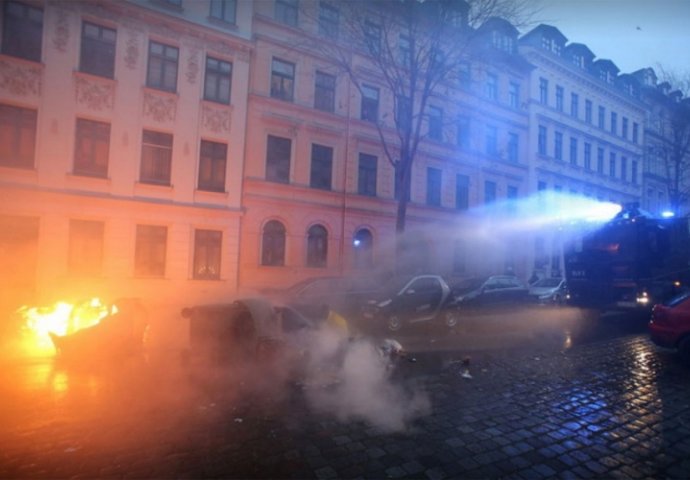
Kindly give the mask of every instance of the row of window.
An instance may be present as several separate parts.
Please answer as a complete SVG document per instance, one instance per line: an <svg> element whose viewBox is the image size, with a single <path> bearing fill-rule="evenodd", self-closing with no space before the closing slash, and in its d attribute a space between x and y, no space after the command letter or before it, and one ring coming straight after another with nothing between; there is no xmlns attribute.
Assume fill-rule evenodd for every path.
<svg viewBox="0 0 690 480"><path fill-rule="evenodd" d="M286 266L286 247L287 231L284 225L276 220L270 220L263 226L261 240L261 265L268 266ZM321 225L317 224L310 227L306 233L306 251L305 266L313 268L324 268L328 266L328 250L329 238L327 229ZM353 266L357 268L364 268L373 266L373 236L367 228L360 228L355 234L353 241Z"/></svg>
<svg viewBox="0 0 690 480"><path fill-rule="evenodd" d="M43 12L39 8L8 0L4 5L2 53L35 61L41 61L41 52L43 21ZM82 25L79 71L89 74L114 79L117 33L115 29L83 20ZM174 92L177 90L177 81L179 65L179 51L177 47L150 40L148 50L148 60L146 80L147 87ZM226 104L230 103L232 63L224 60L208 56L205 63L204 96L205 100ZM211 0L210 15L225 20L230 10L234 11L234 1Z"/></svg>
<svg viewBox="0 0 690 480"><path fill-rule="evenodd" d="M271 84L270 93L271 97L290 102L294 101L296 67L295 63L286 61L278 58L273 58L271 66ZM336 76L316 70L314 86L314 109L330 112L335 112L336 82ZM379 117L380 89L371 85L363 84L361 88L360 119L374 123L378 122ZM444 111L441 107L430 105L427 112L427 137L437 141L444 141L444 128L445 122ZM411 120L411 108L405 98L397 97L398 106L397 119L398 124L403 126L409 124ZM460 117L457 123L457 145L465 145L469 141L468 118ZM520 100L520 85L516 82L509 82L509 102L511 107L518 108ZM498 100L498 77L493 74L488 74L487 93L488 97L493 100Z"/></svg>
<svg viewBox="0 0 690 480"><path fill-rule="evenodd" d="M601 175L605 175L605 148L597 145L595 153L591 142L583 142L582 164L580 161L579 140L571 135L568 146L568 160L572 166L581 166L588 171L595 171ZM615 152L610 150L608 158L608 175L612 178L619 178L624 181L638 184L639 166L639 161L635 159L630 160L626 155L619 155ZM564 162L564 133L555 130L553 144L553 159ZM547 151L548 131L546 126L538 125L538 140L537 144L538 154L545 156L549 155ZM630 165L630 172L627 171Z"/></svg>
<svg viewBox="0 0 690 480"><path fill-rule="evenodd" d="M81 220L70 220L69 226L68 269L71 274L85 276L97 276L102 274L105 224L101 221ZM165 277L168 242L168 226L138 224L136 230L134 260L134 275L142 277ZM223 232L219 230L194 229L192 278L204 280L220 280ZM266 223L262 231L260 264L266 266L284 266L286 262L286 229L282 223L274 219ZM314 268L326 268L328 260L328 231L321 225L313 225L306 233L306 266ZM353 240L353 267L364 268L373 266L373 236L367 228L357 230Z"/></svg>
<svg viewBox="0 0 690 480"><path fill-rule="evenodd" d="M607 201L616 204L623 204L628 202L631 200L629 199L616 198L610 195L607 197L601 194L595 195L587 191L581 192L571 187L567 192L571 195L581 195L586 198L596 199L597 201L602 202ZM565 192L563 185L555 184L551 187L549 187L546 181L539 180L537 184L537 188L538 192L552 191L558 193Z"/></svg>
<svg viewBox="0 0 690 480"><path fill-rule="evenodd" d="M37 126L37 111L13 106L0 104L0 165L9 167L29 169L34 168L35 160L35 145ZM76 122L73 170L74 175L108 178L110 142L110 123L78 118ZM144 129L142 133L140 172L139 178L142 183L165 185L171 185L173 134ZM197 189L218 192L225 192L227 153L227 144L201 139L199 150L199 168Z"/></svg>
<svg viewBox="0 0 690 480"><path fill-rule="evenodd" d="M114 78L116 42L117 32L110 28L84 21L82 25L80 71L108 78ZM179 63L179 51L177 47L151 40L149 44L146 87L176 92ZM206 56L203 99L225 104L230 104L232 76L232 63L210 56ZM274 57L271 69L271 96L286 101L294 101L295 77L295 64ZM317 70L315 74L314 95L314 108L329 112L335 112L336 76ZM361 89L360 118L365 121L378 122L379 112L380 90L376 87L364 84ZM428 116L428 138L443 142L444 111L440 107L430 106ZM399 98L399 123L405 126L411 119L411 108L405 108L405 98ZM490 74L487 86L489 97L495 100L498 95L498 80L496 74ZM465 145L469 139L465 122L461 119L458 125L457 139L458 145ZM517 108L519 103L519 84L511 81L509 98L512 106ZM3 53L27 57L11 42L3 42ZM17 7L40 14L40 10L14 2L8 2L6 10L11 11ZM211 12L223 11L225 5L214 1ZM487 153L496 155L496 147L487 147ZM516 158L516 152L509 147L509 154ZM15 17L5 15L5 22ZM40 51L38 57L30 59L40 60Z"/></svg>
<svg viewBox="0 0 690 480"><path fill-rule="evenodd" d="M104 251L104 237L105 223L101 221L81 220L72 219L69 224L69 236L68 269L71 274L85 276L98 276L102 274ZM134 264L134 275L144 277L165 277L166 267L168 236L168 227L156 225L136 225ZM194 229L192 279L215 280L220 279L222 242L223 232L218 230Z"/></svg>
<svg viewBox="0 0 690 480"><path fill-rule="evenodd" d="M443 173L441 169L431 167L427 167L426 204L433 206L441 206L442 179ZM455 208L459 210L465 210L469 208L470 177L463 174L456 174L455 179ZM497 183L493 181L487 180L484 183L484 204L490 204L498 200L497 195ZM506 199L511 200L518 198L518 187L513 185L508 185L506 191Z"/></svg>
<svg viewBox="0 0 690 480"><path fill-rule="evenodd" d="M610 132L614 135L619 135L626 140L630 140L635 144L639 143L639 124L633 121L631 128L628 117L622 117L621 120L620 132L618 125L618 116L617 112L611 111L608 126ZM539 79L539 94L540 104L549 105L549 81L543 77ZM577 119L581 119L580 114L580 99L577 93L571 92L570 103L570 112L571 116ZM564 112L564 89L561 85L556 85L555 96L555 107L557 111ZM591 100L585 98L584 107L584 121L589 124L593 124L593 104ZM606 110L604 106L599 105L597 112L597 126L602 130L606 128Z"/></svg>
<svg viewBox="0 0 690 480"><path fill-rule="evenodd" d="M0 104L0 166L30 169L34 167L37 112L33 110ZM76 120L73 174L93 177L108 178L110 141L110 124L80 118ZM171 185L173 134L143 129L142 135L139 180L142 184ZM201 139L199 150L199 169L197 185L198 190L225 192L227 162L227 144ZM266 156L266 179L278 183L290 183L292 140L268 134ZM334 147L312 143L311 152L310 187L327 190L332 190L333 157ZM371 154L359 153L357 194L369 196L377 196L378 168L378 158ZM441 207L442 169L428 167L427 172L427 204ZM456 183L456 209L466 209L468 205L469 177L457 174ZM512 141L517 150L517 138Z"/></svg>

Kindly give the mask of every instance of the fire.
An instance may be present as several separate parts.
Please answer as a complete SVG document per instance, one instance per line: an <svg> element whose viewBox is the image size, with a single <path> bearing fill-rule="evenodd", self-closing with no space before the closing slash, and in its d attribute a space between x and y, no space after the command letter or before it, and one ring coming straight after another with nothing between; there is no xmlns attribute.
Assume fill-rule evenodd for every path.
<svg viewBox="0 0 690 480"><path fill-rule="evenodd" d="M117 312L117 307L105 305L99 298L93 298L85 302L74 304L62 301L58 301L51 306L43 307L33 307L23 306L18 309L18 313L23 319L23 329L25 345L32 353L47 353L54 349L49 334L51 332L60 336L68 335L77 331L97 324L105 317Z"/></svg>

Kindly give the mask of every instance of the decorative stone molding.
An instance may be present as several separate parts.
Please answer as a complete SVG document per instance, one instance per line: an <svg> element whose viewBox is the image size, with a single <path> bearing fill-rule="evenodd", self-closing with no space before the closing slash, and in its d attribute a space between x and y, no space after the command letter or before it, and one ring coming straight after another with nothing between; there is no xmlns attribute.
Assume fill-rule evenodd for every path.
<svg viewBox="0 0 690 480"><path fill-rule="evenodd" d="M75 79L75 88L76 100L78 104L84 105L91 109L100 111L105 110L111 110L113 107L115 90L113 82L101 82L78 74Z"/></svg>
<svg viewBox="0 0 690 480"><path fill-rule="evenodd" d="M56 49L61 52L65 52L69 37L69 31L68 16L66 11L61 8L57 10L56 23L53 39L53 44Z"/></svg>
<svg viewBox="0 0 690 480"><path fill-rule="evenodd" d="M139 37L136 31L129 30L128 33L128 37L126 43L125 54L125 58L124 56L126 66L131 70L135 69L138 61L139 55Z"/></svg>
<svg viewBox="0 0 690 480"><path fill-rule="evenodd" d="M226 133L230 132L231 118L231 113L229 109L216 108L205 103L202 107L202 126L214 133Z"/></svg>
<svg viewBox="0 0 690 480"><path fill-rule="evenodd" d="M233 49L233 47L222 42L213 42L208 44L208 50L221 55L234 57L235 60L249 63L251 54L251 50L249 47L242 45L235 45Z"/></svg>
<svg viewBox="0 0 690 480"><path fill-rule="evenodd" d="M42 68L22 63L14 63L0 58L0 89L5 90L14 95L19 95L23 96L32 95L40 95L41 91L41 81Z"/></svg>
<svg viewBox="0 0 690 480"><path fill-rule="evenodd" d="M144 116L161 123L175 120L177 101L175 97L167 95L157 95L149 91L144 92L143 112Z"/></svg>
<svg viewBox="0 0 690 480"><path fill-rule="evenodd" d="M187 68L186 77L190 84L195 84L197 77L200 67L199 62L200 54L200 50L195 49L190 52L187 61Z"/></svg>

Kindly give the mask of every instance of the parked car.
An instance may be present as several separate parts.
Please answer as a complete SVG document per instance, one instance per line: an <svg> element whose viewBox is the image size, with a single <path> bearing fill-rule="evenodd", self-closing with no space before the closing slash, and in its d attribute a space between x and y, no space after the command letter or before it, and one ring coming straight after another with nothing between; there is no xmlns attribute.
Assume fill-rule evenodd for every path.
<svg viewBox="0 0 690 480"><path fill-rule="evenodd" d="M528 295L532 301L541 304L550 304L561 305L565 301L567 293L566 282L564 278L556 277L546 277L537 281L529 287Z"/></svg>
<svg viewBox="0 0 690 480"><path fill-rule="evenodd" d="M378 279L374 277L326 276L305 279L287 288L266 288L260 292L272 301L281 304L289 305L308 316L312 316L314 312L321 312L324 306L347 316L353 316L359 314L362 306L368 300L381 288Z"/></svg>
<svg viewBox="0 0 690 480"><path fill-rule="evenodd" d="M346 350L357 341L352 336L347 319L330 310L324 311L317 320L310 319L289 306L277 305L263 298L249 298L222 304L204 304L182 309L181 315L189 320L190 350L184 358L193 365L201 363L201 372L229 371L235 374L246 374L247 384L277 384L282 381L317 381L324 385L339 381L338 376L342 373ZM415 361L396 340L384 339L376 348L374 358L381 362L388 373L402 360ZM231 367L226 369L206 368L211 367Z"/></svg>
<svg viewBox="0 0 690 480"><path fill-rule="evenodd" d="M457 324L459 316L454 304L454 298L451 289L444 279L438 275L415 275L417 276L398 278L390 281L378 297L369 301L363 308L362 315L365 320L383 322L389 330L394 331L400 330L403 326L416 323L436 320L441 321L448 327L453 327Z"/></svg>
<svg viewBox="0 0 690 480"><path fill-rule="evenodd" d="M260 363L280 357L287 362L298 362L305 350L307 341L304 334L314 330L314 323L290 307L276 306L264 299L241 299L230 303L198 305L182 309L181 314L183 318L189 319L189 336L190 352L193 357L217 363L226 363L245 364Z"/></svg>
<svg viewBox="0 0 690 480"><path fill-rule="evenodd" d="M460 311L467 310L489 310L507 307L517 304L523 304L528 302L528 287L516 277L512 275L496 275L487 277L471 279L456 287L455 304Z"/></svg>
<svg viewBox="0 0 690 480"><path fill-rule="evenodd" d="M649 328L651 340L659 346L667 348L677 349L685 361L690 362L690 292L685 292L664 303L656 304L653 308Z"/></svg>

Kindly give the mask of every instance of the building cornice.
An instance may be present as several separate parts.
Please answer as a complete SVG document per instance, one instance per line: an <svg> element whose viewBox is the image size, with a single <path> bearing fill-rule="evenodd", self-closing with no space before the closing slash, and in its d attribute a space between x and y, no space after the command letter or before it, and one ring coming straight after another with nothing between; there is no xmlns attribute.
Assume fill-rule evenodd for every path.
<svg viewBox="0 0 690 480"><path fill-rule="evenodd" d="M606 84L588 72L570 64L560 57L554 57L546 52L542 52L537 48L530 46L522 46L526 51L523 55L530 60L536 67L535 73L541 68L555 70L563 74L576 78L579 83L584 84L590 89L594 90L619 102L627 104L630 108L638 110L642 116L646 112L642 101L631 97L620 91L613 85Z"/></svg>

